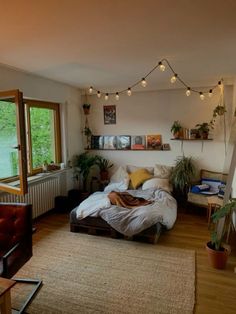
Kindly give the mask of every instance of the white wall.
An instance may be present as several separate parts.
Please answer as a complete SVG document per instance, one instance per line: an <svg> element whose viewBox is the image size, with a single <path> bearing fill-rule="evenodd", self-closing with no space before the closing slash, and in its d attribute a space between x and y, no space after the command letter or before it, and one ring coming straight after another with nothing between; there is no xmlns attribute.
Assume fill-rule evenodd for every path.
<svg viewBox="0 0 236 314"><path fill-rule="evenodd" d="M24 97L61 103L61 119L63 131L62 134L63 161L66 162L76 153L81 152L82 148L81 123L80 111L81 105L81 91L68 85L57 82L37 76L29 74L24 72L18 71L8 67L0 66L0 90L7 90L18 89L23 92Z"/></svg>
<svg viewBox="0 0 236 314"><path fill-rule="evenodd" d="M133 93L131 97L122 94L119 101L110 98L107 102L103 98L98 99L95 95L88 97L91 104L91 113L89 116L89 123L94 135L132 135L161 134L163 143L170 143L171 147L171 151L98 151L95 152L107 157L116 164L152 165L159 163L173 165L177 156L182 155L181 146L181 141L171 141L172 136L170 129L174 120L179 120L184 127L189 128L193 128L198 123L209 122L212 116L213 110L219 102L219 91L218 89L212 98L207 98L203 101L199 100L199 95L194 94L189 97L185 96L185 90L180 89L176 90L152 91ZM198 168L206 168L213 171L222 171L225 157L224 140L223 117L218 117L213 134L214 141L204 142L202 151L202 141L195 141L183 142L184 155L195 157ZM116 105L117 115L117 121L116 125L104 125L103 118L103 105ZM226 117L227 136L229 136L228 125L229 127L232 115L232 98L233 90L232 86L225 86L225 95L227 111Z"/></svg>

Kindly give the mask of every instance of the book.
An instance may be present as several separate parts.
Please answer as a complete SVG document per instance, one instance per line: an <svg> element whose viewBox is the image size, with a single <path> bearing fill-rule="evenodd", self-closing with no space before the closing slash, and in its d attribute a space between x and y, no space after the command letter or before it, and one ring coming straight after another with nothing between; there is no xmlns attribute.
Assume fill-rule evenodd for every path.
<svg viewBox="0 0 236 314"><path fill-rule="evenodd" d="M117 143L117 149L130 149L131 145L131 137L127 135L121 135L116 137Z"/></svg>

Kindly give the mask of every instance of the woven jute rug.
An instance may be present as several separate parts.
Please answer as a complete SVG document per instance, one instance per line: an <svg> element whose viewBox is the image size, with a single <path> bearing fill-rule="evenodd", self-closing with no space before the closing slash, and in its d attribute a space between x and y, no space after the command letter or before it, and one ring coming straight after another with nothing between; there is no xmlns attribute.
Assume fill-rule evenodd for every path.
<svg viewBox="0 0 236 314"><path fill-rule="evenodd" d="M130 313L134 314L157 313L192 313L195 301L195 251L176 249L155 245L81 234L75 234L64 228L53 232L40 230L35 235L34 254L28 263L24 265L17 275L19 277L38 278L43 280L43 286L31 304L27 309L26 313L66 313L70 314L77 313ZM13 305L18 306L26 291L26 287L17 286L12 293Z"/></svg>

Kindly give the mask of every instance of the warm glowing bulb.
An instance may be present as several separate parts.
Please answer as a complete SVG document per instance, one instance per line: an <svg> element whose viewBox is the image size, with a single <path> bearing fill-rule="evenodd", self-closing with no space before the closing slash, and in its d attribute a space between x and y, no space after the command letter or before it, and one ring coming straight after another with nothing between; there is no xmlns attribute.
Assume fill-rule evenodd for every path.
<svg viewBox="0 0 236 314"><path fill-rule="evenodd" d="M108 100L109 96L108 92L107 94L106 92L105 99L106 100Z"/></svg>
<svg viewBox="0 0 236 314"><path fill-rule="evenodd" d="M191 91L189 87L188 87L186 92L186 96L190 96L191 95Z"/></svg>
<svg viewBox="0 0 236 314"><path fill-rule="evenodd" d="M208 93L209 97L212 97L213 92L211 88L209 91L209 95Z"/></svg>
<svg viewBox="0 0 236 314"><path fill-rule="evenodd" d="M164 72L165 70L165 66L166 65L162 64L162 62L159 62L158 64L160 71Z"/></svg>
<svg viewBox="0 0 236 314"><path fill-rule="evenodd" d="M128 96L131 96L132 94L131 88L128 88L127 93Z"/></svg>
<svg viewBox="0 0 236 314"><path fill-rule="evenodd" d="M118 102L119 98L119 93L117 92L115 96L115 97Z"/></svg>
<svg viewBox="0 0 236 314"><path fill-rule="evenodd" d="M144 87L148 86L147 85L147 80L146 82L145 78L142 78L141 85Z"/></svg>
<svg viewBox="0 0 236 314"><path fill-rule="evenodd" d="M89 91L90 94L92 94L93 90L93 88L94 87L90 86Z"/></svg>
<svg viewBox="0 0 236 314"><path fill-rule="evenodd" d="M171 78L170 82L171 80L171 83L175 83L177 79L177 74L174 74Z"/></svg>
<svg viewBox="0 0 236 314"><path fill-rule="evenodd" d="M205 97L203 93L202 92L198 93L200 94L200 99L203 100L204 100Z"/></svg>
<svg viewBox="0 0 236 314"><path fill-rule="evenodd" d="M101 96L101 92L99 91L97 91L97 97L100 98Z"/></svg>

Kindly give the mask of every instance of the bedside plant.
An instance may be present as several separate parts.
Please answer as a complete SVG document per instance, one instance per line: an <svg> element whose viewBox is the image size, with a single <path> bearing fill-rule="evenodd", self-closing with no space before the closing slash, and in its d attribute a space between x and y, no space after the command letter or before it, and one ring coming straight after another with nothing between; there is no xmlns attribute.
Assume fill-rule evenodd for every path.
<svg viewBox="0 0 236 314"><path fill-rule="evenodd" d="M109 160L101 156L96 156L96 164L99 168L100 172L100 177L101 181L105 181L108 180L108 169L112 167L113 165Z"/></svg>
<svg viewBox="0 0 236 314"><path fill-rule="evenodd" d="M182 127L179 121L177 120L176 120L171 127L171 131L173 134L174 138L178 139L179 137L180 139L180 132L182 128Z"/></svg>
<svg viewBox="0 0 236 314"><path fill-rule="evenodd" d="M211 217L212 218L211 229L211 241L206 244L206 249L208 254L208 258L211 265L215 268L220 269L225 269L227 261L230 251L226 246L225 248L223 242L225 238L226 233L231 223L232 210L236 208L236 201L231 201L226 204L218 209ZM222 232L219 233L218 227L220 219L225 218Z"/></svg>

